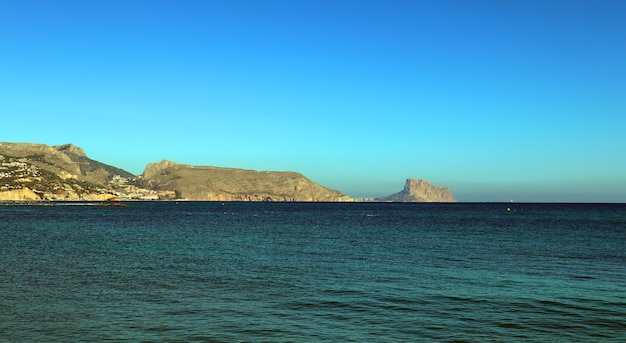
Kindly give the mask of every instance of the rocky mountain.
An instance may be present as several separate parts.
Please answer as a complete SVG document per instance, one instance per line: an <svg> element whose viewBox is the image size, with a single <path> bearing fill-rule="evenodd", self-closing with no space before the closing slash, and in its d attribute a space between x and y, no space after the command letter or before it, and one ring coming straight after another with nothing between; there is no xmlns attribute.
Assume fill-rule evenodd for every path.
<svg viewBox="0 0 626 343"><path fill-rule="evenodd" d="M24 159L28 161L32 164L58 174L76 176L77 179L83 180L95 183L106 183L112 175L119 175L123 177L132 177L132 174L124 170L88 158L83 149L72 144L49 146L43 144L21 143L8 143L0 142L0 153L6 157L18 159Z"/></svg>
<svg viewBox="0 0 626 343"><path fill-rule="evenodd" d="M351 198L337 191L320 186L299 173L291 172L258 171L250 170L204 166L191 166L164 160L157 163L149 164L145 169L140 180L143 187L157 191L174 190L176 198L191 200L235 201L352 201Z"/></svg>
<svg viewBox="0 0 626 343"><path fill-rule="evenodd" d="M295 172L258 171L241 169L179 164L165 160L147 165L142 175L136 176L122 169L90 159L81 148L71 144L52 146L41 144L0 142L0 201L39 200L195 200L228 201L315 201L338 202L372 200L354 199L338 191L326 188ZM374 201L399 202L443 202L456 201L449 189L432 185L424 180L408 179L403 191Z"/></svg>
<svg viewBox="0 0 626 343"><path fill-rule="evenodd" d="M448 188L432 185L428 181L421 179L412 179L407 179L403 190L399 192L386 197L374 199L377 201L390 202L456 202L456 199Z"/></svg>
<svg viewBox="0 0 626 343"><path fill-rule="evenodd" d="M0 142L0 200L155 200L171 200L176 199L230 201L352 201L351 198L339 192L322 187L298 173L290 172L260 172L249 170L213 167L197 167L165 161L148 165L141 176L135 176L125 170L90 159L81 148L71 144L52 146L41 144Z"/></svg>
<svg viewBox="0 0 626 343"><path fill-rule="evenodd" d="M126 171L88 158L83 149L71 144L52 146L41 144L0 142L0 200L106 200L116 198L134 182L135 176Z"/></svg>

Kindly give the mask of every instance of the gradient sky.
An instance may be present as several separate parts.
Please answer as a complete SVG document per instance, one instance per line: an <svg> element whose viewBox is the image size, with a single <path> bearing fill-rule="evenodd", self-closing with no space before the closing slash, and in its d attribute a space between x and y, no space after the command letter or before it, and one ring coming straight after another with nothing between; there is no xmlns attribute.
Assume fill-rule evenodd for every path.
<svg viewBox="0 0 626 343"><path fill-rule="evenodd" d="M84 148L91 158L140 174L147 163L168 159L179 163L265 170L298 171L318 183L356 197L388 195L401 190L406 178L423 178L450 188L460 201L511 201L626 202L626 1L580 0L334 1L312 0L142 1L122 0L58 1L0 0L0 141L55 144L73 143Z"/></svg>

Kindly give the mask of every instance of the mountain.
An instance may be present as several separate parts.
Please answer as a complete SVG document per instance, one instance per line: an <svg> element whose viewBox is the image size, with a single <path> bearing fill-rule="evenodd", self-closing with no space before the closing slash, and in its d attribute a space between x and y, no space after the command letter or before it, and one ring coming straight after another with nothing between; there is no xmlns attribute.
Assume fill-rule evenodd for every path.
<svg viewBox="0 0 626 343"><path fill-rule="evenodd" d="M122 169L90 159L81 147L70 144L51 146L41 144L0 142L0 200L178 200L245 201L297 201L308 202L317 201L334 202L369 201L361 199L354 199L338 191L326 188L295 172L260 171L208 166L195 166L180 164L165 160L147 165L142 175L136 176ZM432 185L426 180L407 179L404 191L373 201L398 202L456 202L449 189Z"/></svg>
<svg viewBox="0 0 626 343"><path fill-rule="evenodd" d="M116 197L117 190L126 186L126 182L135 178L132 174L121 169L88 158L83 149L71 144L52 146L41 144L0 142L0 200L106 200Z"/></svg>
<svg viewBox="0 0 626 343"><path fill-rule="evenodd" d="M81 148L71 144L52 146L41 144L0 142L0 200L160 200L186 199L190 200L243 201L353 201L351 198L339 192L320 186L302 175L294 172L261 172L249 170L213 167L197 167L165 161L148 165L141 176L136 176L122 169L90 159Z"/></svg>
<svg viewBox="0 0 626 343"><path fill-rule="evenodd" d="M404 188L401 192L396 193L389 196L375 199L375 201L392 202L456 202L456 199L448 188L432 185L428 181L421 179L412 179L410 178L406 180Z"/></svg>
<svg viewBox="0 0 626 343"><path fill-rule="evenodd" d="M291 172L260 171L206 166L191 166L164 160L157 163L149 164L145 169L141 177L141 185L146 188L158 191L170 190L175 192L175 198L191 200L235 201L352 201L351 198L337 191L326 188L315 183L299 173Z"/></svg>
<svg viewBox="0 0 626 343"><path fill-rule="evenodd" d="M24 158L40 168L44 168L52 172L73 175L78 179L96 183L106 183L112 175L119 175L123 177L132 177L132 174L124 170L88 158L83 149L72 144L49 146L43 144L21 143L6 143L0 142L0 154L10 158Z"/></svg>

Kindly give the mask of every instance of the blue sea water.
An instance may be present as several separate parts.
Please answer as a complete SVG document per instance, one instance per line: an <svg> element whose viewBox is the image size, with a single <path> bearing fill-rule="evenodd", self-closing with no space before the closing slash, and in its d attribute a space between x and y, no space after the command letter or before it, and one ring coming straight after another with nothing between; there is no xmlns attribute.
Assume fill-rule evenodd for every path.
<svg viewBox="0 0 626 343"><path fill-rule="evenodd" d="M0 342L384 342L626 342L626 204L483 204L305 203L131 202L125 207L73 206L0 206Z"/></svg>

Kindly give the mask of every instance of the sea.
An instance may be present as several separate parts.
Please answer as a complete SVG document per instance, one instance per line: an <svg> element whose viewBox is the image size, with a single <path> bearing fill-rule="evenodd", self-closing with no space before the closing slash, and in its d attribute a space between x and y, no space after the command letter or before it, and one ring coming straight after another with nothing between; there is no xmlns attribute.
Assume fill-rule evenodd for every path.
<svg viewBox="0 0 626 343"><path fill-rule="evenodd" d="M626 342L626 204L486 203L316 203L129 202L122 206L94 206L90 203L53 203L47 206L0 206L0 342Z"/></svg>

